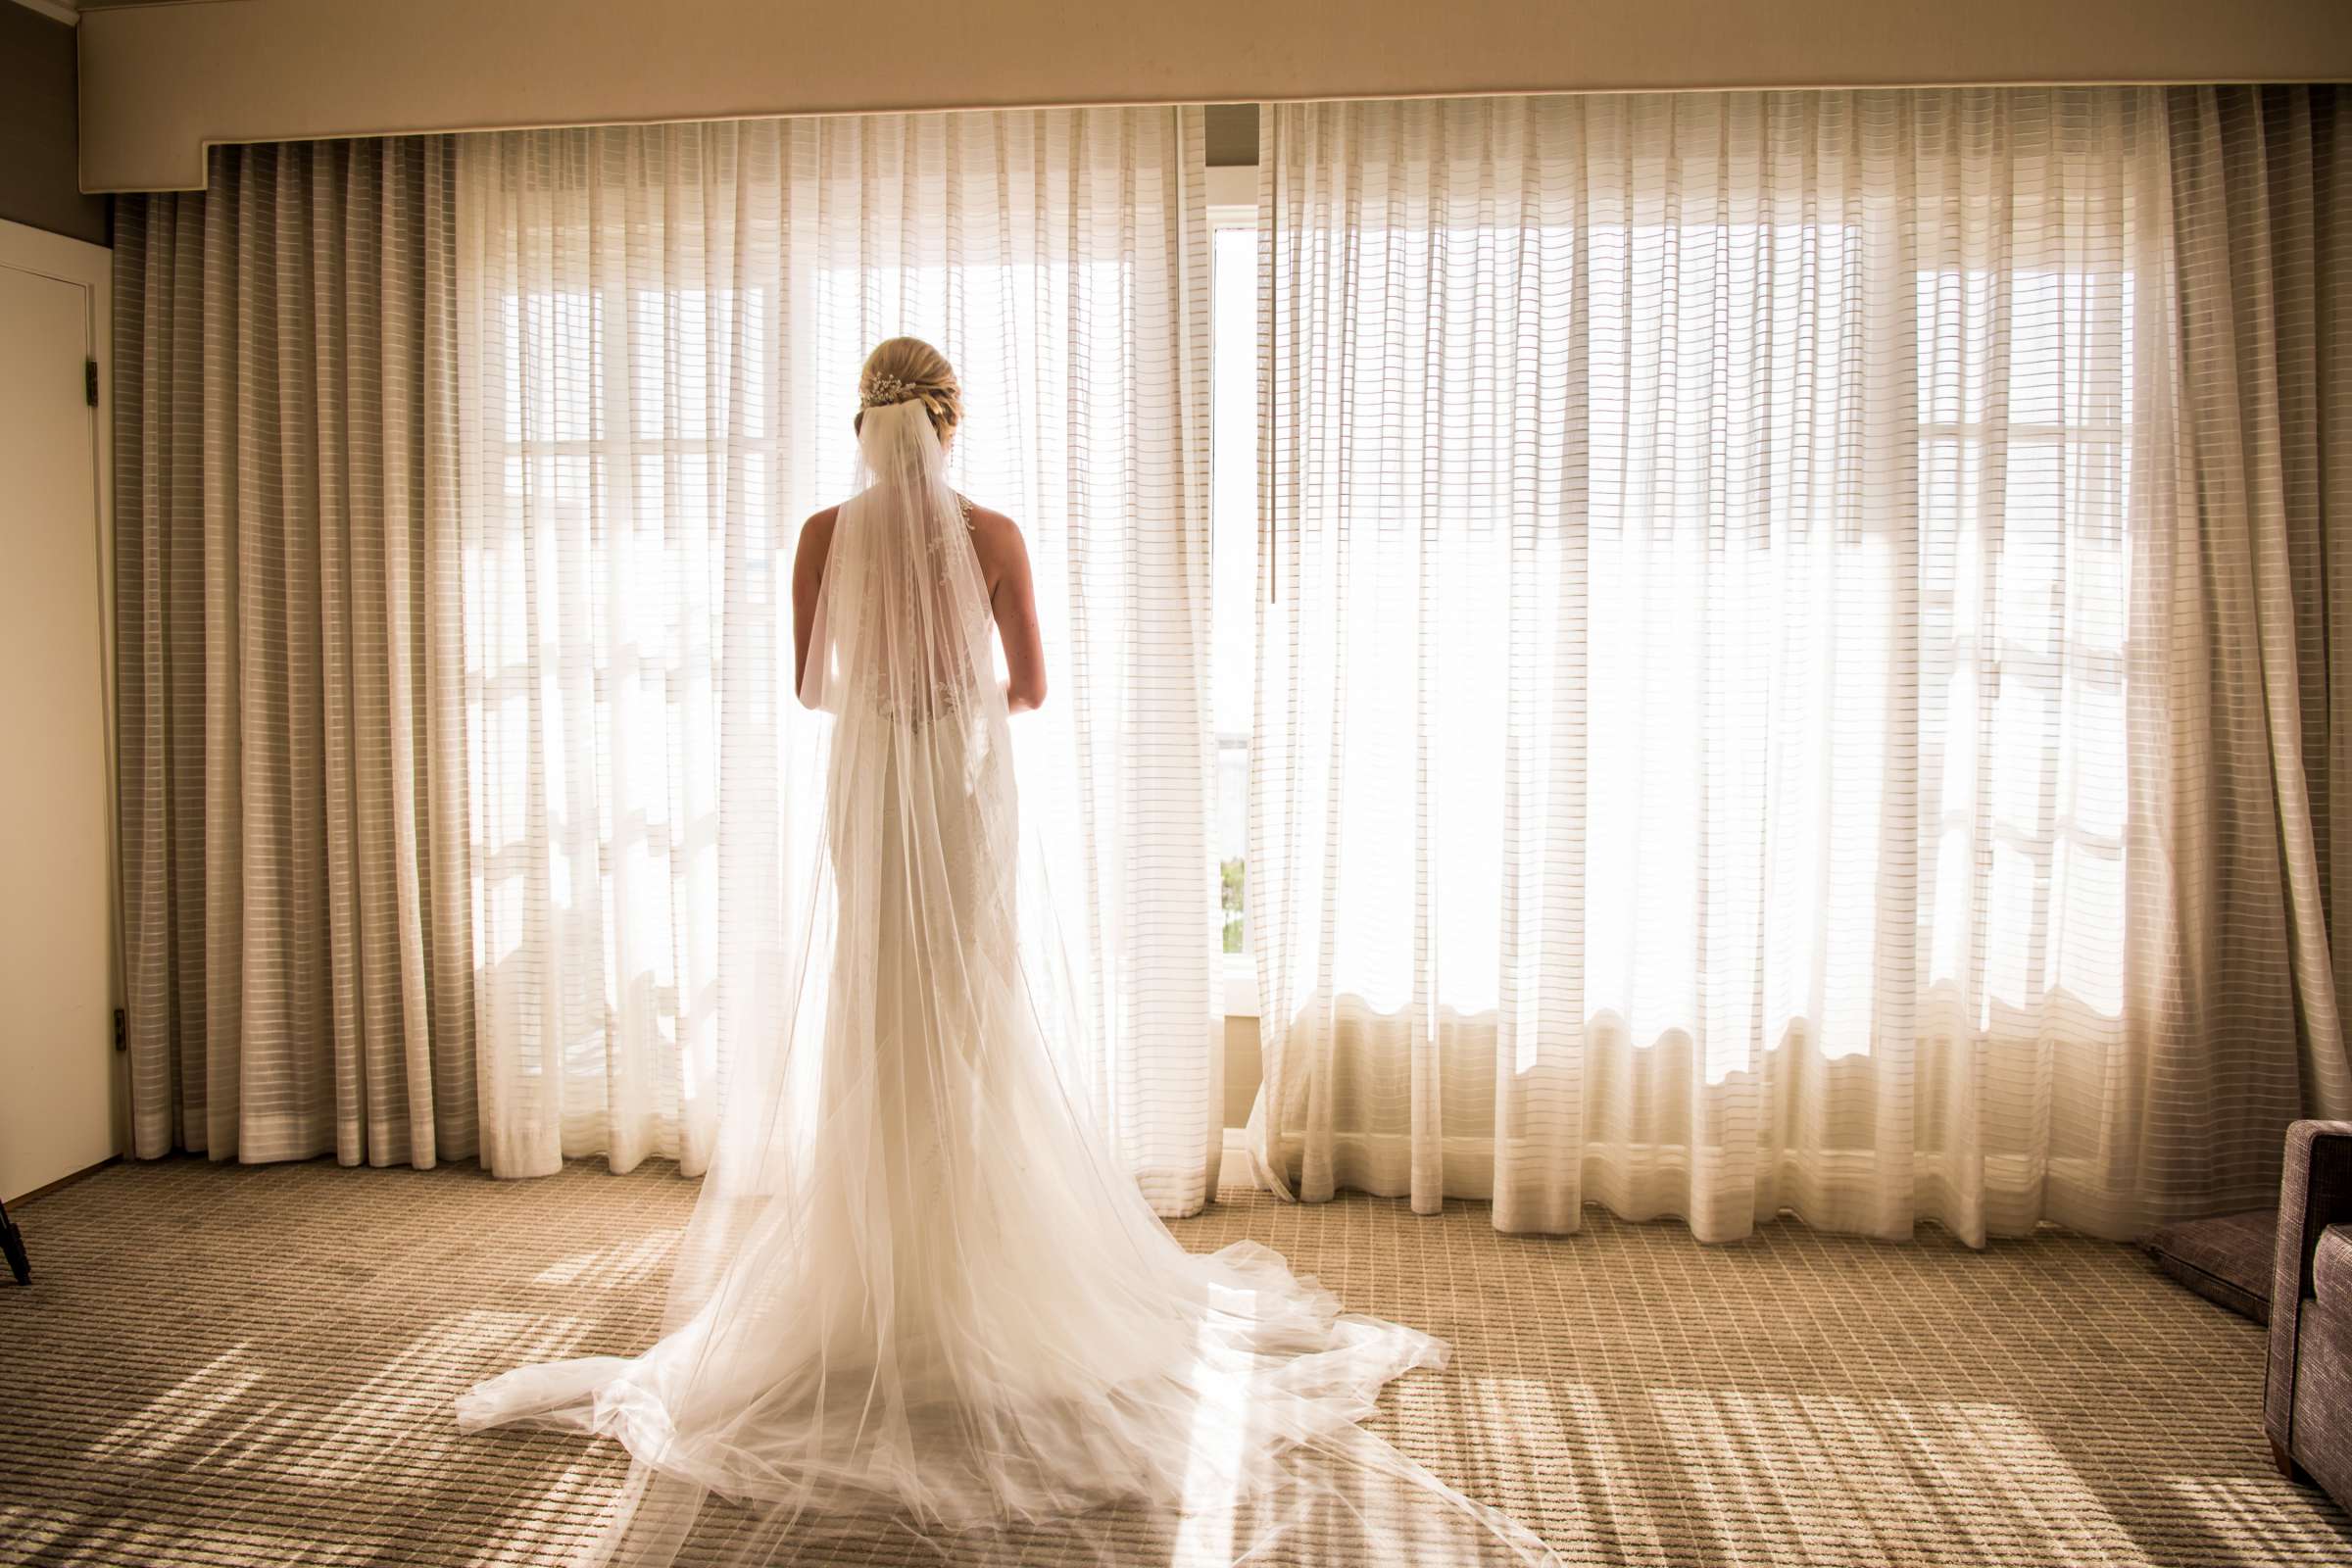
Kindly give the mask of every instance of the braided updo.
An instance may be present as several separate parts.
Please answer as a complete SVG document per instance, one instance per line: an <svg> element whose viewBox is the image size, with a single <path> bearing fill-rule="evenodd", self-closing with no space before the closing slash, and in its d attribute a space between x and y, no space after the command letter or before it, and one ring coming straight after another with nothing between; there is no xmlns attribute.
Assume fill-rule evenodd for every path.
<svg viewBox="0 0 2352 1568"><path fill-rule="evenodd" d="M873 349L863 366L859 383L861 409L855 424L861 428L864 408L913 401L922 403L942 445L951 439L960 421L962 413L960 387L953 367L940 351L920 339L905 336L890 338Z"/></svg>

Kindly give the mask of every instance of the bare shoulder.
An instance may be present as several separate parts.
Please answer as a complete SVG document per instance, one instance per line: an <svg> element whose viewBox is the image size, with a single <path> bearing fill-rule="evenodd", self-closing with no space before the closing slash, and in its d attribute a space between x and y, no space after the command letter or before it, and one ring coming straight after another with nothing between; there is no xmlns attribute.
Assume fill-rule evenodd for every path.
<svg viewBox="0 0 2352 1568"><path fill-rule="evenodd" d="M798 551L800 559L805 562L812 555L821 562L828 549L841 508L837 505L822 510L810 515L803 524L799 536Z"/></svg>
<svg viewBox="0 0 2352 1568"><path fill-rule="evenodd" d="M1004 513L973 503L970 512L970 524L976 550L993 572L1002 564L1026 557L1025 539L1018 524Z"/></svg>
<svg viewBox="0 0 2352 1568"><path fill-rule="evenodd" d="M802 526L794 559L793 579L796 597L812 599L824 575L840 508L836 506L827 508L809 516Z"/></svg>

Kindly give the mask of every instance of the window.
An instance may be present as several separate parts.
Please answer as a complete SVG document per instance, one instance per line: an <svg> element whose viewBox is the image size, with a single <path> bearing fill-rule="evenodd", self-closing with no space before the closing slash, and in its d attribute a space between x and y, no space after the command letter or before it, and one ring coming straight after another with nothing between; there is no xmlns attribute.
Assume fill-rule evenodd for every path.
<svg viewBox="0 0 2352 1568"><path fill-rule="evenodd" d="M1932 555L1984 552L1985 517L1998 519L1998 570L1975 581L1953 571L1930 575L1921 592L1921 769L1944 780L1945 799L1983 802L1982 892L1991 917L1973 955L1957 889L1942 909L1922 908L1922 929L1934 937L1932 982L1949 985L1978 964L1977 1028L1990 1031L2046 993L2063 993L2102 1019L2124 1015L2125 816L2129 774L2125 677L2130 595L2130 389L2133 383L2134 283L2122 256L2045 256L2004 270L1954 263L1922 270L1916 279L1918 508L1922 539ZM1969 854L1973 817L1945 811L1942 853ZM1955 709L1973 701L1983 715L1971 726Z"/></svg>
<svg viewBox="0 0 2352 1568"><path fill-rule="evenodd" d="M2122 1012L2126 435L2132 305L2122 240L2044 245L2024 218L2014 251L1983 258L1895 207L1853 221L1677 223L1467 221L1446 207L1428 225L1307 223L1278 284L1277 390L1315 377L1269 480L1299 501L1282 543L1292 664L1271 666L1252 738L1258 767L1303 801L1293 818L1265 795L1259 842L1288 848L1298 927L1251 943L1286 950L1301 997L1358 1018L1478 1020L1548 984L1641 1047L1692 1038L1712 1078L1747 1068L1756 1045L1799 1036L1830 1058L1879 1051L1897 1007L1966 1002L1971 1029L2034 1036L2045 1001L2111 1020ZM1287 657L1278 615L1264 657ZM1539 1035L1516 1036L1530 1071Z"/></svg>
<svg viewBox="0 0 2352 1568"><path fill-rule="evenodd" d="M1250 1015L1257 1011L1254 965L1249 954L1243 900L1247 871L1248 780L1254 696L1256 617L1256 215L1254 205L1219 203L1212 206L1211 422L1212 630L1213 720L1216 736L1217 847L1227 1013ZM1212 172L1255 177L1255 168Z"/></svg>

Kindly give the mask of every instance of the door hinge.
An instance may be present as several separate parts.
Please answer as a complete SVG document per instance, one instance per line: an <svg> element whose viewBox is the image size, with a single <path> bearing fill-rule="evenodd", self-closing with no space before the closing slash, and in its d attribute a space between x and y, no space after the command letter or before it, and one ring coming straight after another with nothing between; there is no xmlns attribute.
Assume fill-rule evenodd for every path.
<svg viewBox="0 0 2352 1568"><path fill-rule="evenodd" d="M98 365L94 359L85 360L85 396L87 405L92 408L97 408L99 400Z"/></svg>
<svg viewBox="0 0 2352 1568"><path fill-rule="evenodd" d="M117 1052L125 1052L127 1048L126 1014L124 1008L114 1008L113 1014L114 1045Z"/></svg>

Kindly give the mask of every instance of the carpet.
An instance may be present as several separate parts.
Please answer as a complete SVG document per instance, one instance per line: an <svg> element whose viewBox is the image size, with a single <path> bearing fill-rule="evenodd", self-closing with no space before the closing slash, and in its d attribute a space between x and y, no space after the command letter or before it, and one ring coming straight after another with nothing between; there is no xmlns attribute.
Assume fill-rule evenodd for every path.
<svg viewBox="0 0 2352 1568"><path fill-rule="evenodd" d="M1394 1384L1375 1426L1433 1470L1540 1531L1569 1564L2339 1564L2352 1561L2352 1523L2321 1494L2278 1478L2260 1426L2264 1332L2166 1280L2134 1250L2051 1231L1972 1252L1935 1230L1904 1246L1827 1236L1786 1220L1736 1246L1700 1247L1676 1223L1625 1223L1594 1208L1574 1238L1504 1238L1478 1203L1416 1217L1402 1201L1353 1196L1308 1208L1231 1189L1209 1212L1173 1228L1196 1250L1250 1237L1276 1248L1358 1309L1416 1324L1453 1342L1452 1364ZM457 1434L449 1402L466 1385L523 1359L636 1349L653 1334L670 1251L696 1191L664 1164L616 1177L588 1162L537 1182L496 1183L469 1165L428 1172L178 1161L112 1167L18 1210L33 1258L32 1289L0 1288L0 1562L65 1565L466 1565L553 1563L596 1533L626 1467L617 1447L552 1433ZM849 1561L933 1561L878 1541Z"/></svg>

